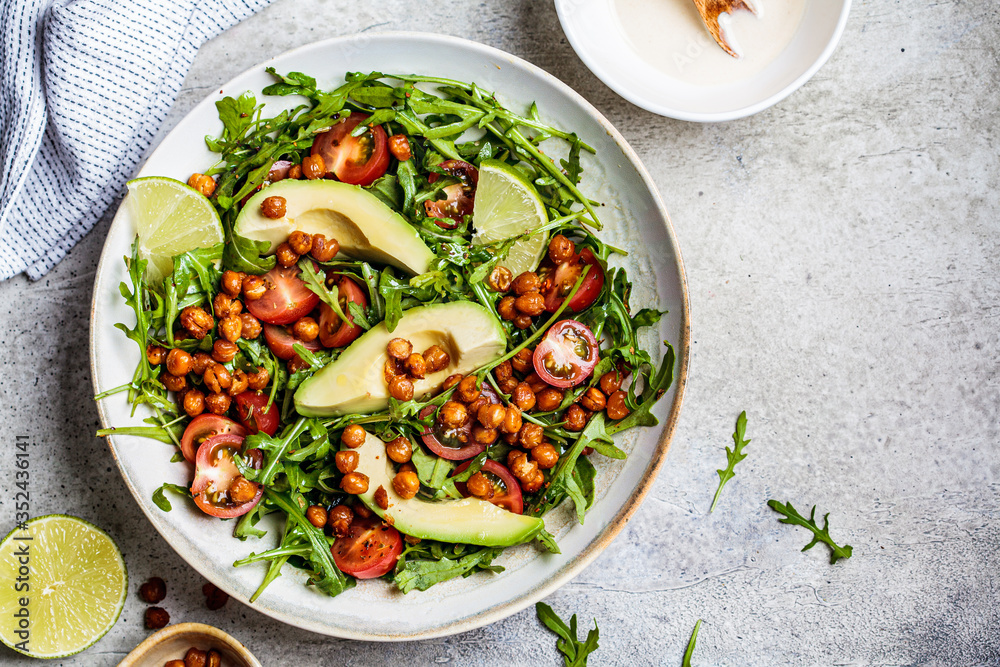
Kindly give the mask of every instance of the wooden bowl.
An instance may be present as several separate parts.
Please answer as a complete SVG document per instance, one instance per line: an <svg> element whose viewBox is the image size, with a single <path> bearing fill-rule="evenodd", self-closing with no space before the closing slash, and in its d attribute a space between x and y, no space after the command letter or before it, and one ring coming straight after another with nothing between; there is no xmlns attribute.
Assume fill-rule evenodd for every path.
<svg viewBox="0 0 1000 667"><path fill-rule="evenodd" d="M183 623L168 626L151 635L140 644L119 663L118 667L162 667L169 660L183 660L185 654L192 646L206 651L213 649L221 654L223 667L262 667L260 662L250 653L244 645L225 632L209 625L197 623Z"/></svg>

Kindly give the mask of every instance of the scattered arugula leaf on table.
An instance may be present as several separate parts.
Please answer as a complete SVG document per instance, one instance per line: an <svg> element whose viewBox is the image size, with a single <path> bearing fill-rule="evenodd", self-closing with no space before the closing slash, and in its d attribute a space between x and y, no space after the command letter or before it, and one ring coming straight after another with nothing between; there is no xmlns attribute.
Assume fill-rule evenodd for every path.
<svg viewBox="0 0 1000 667"><path fill-rule="evenodd" d="M577 615L573 615L568 626L564 621L557 616L551 607L539 601L536 605L536 612L539 619L547 628L560 637L557 643L558 650L563 654L566 667L587 667L587 656L598 649L599 631L596 621L593 629L589 631L585 642L579 642L577 634Z"/></svg>
<svg viewBox="0 0 1000 667"><path fill-rule="evenodd" d="M744 459L746 458L747 454L743 453L743 448L751 442L745 439L746 424L747 420L745 411L742 411L737 420L736 429L733 435L734 447L732 450L727 446L726 449L728 464L726 470L718 469L720 481L710 508L710 513L715 509L722 490L726 483L735 476L735 466Z"/></svg>
<svg viewBox="0 0 1000 667"><path fill-rule="evenodd" d="M783 504L775 500L769 500L767 504L775 511L785 516L778 522L801 526L810 530L814 535L813 540L801 550L806 551L821 542L829 546L831 550L830 563L834 564L840 559L850 558L853 550L850 545L838 546L830 536L828 528L828 513L823 516L824 524L821 529L814 519L817 506L813 506L809 519L807 519L797 512L790 503Z"/></svg>
<svg viewBox="0 0 1000 667"><path fill-rule="evenodd" d="M683 657L682 667L691 667L691 660L696 644L698 634L702 621L701 619L698 619L693 630Z"/></svg>

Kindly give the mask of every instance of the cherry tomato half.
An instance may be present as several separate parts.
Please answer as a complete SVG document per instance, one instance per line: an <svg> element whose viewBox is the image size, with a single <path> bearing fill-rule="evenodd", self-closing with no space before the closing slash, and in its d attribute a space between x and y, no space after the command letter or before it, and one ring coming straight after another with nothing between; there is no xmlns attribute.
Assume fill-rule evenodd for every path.
<svg viewBox="0 0 1000 667"><path fill-rule="evenodd" d="M287 327L269 324L263 324L263 331L266 344L273 354L280 359L289 360L296 356L293 345L299 342L307 351L314 352L322 350L322 346L318 340L306 342L298 339L289 331Z"/></svg>
<svg viewBox="0 0 1000 667"><path fill-rule="evenodd" d="M573 288L585 266L592 267L568 306L569 311L579 312L589 307L598 297L603 287L605 279L604 271L600 263L589 248L584 248L580 253L576 253L568 260L556 266L546 257L539 269L539 273L542 280L541 292L545 297L545 307L548 312L555 312L561 305L566 296Z"/></svg>
<svg viewBox="0 0 1000 667"><path fill-rule="evenodd" d="M488 458L480 470L493 485L495 493L489 502L513 513L522 514L523 510L523 496L519 485L512 473L504 466ZM472 494L468 492L466 483L456 481L455 486L463 496L468 497ZM457 475L467 469L471 462L465 462L454 471L453 475Z"/></svg>
<svg viewBox="0 0 1000 667"><path fill-rule="evenodd" d="M486 444L474 442L471 437L472 419L468 420L461 428L446 428L436 418L431 428L425 430L421 434L422 441L428 448L440 457L449 460L466 460L474 457L486 449ZM491 403L497 404L501 402L499 397L489 385L484 384L481 390L483 395L487 397ZM436 412L438 408L434 406L427 406L420 412L420 417L424 418Z"/></svg>
<svg viewBox="0 0 1000 667"><path fill-rule="evenodd" d="M279 422L279 410L276 402L272 403L269 409L265 411L269 398L268 394L258 391L245 391L235 396L234 403L241 422L250 434L261 432L273 437L277 430Z"/></svg>
<svg viewBox="0 0 1000 667"><path fill-rule="evenodd" d="M567 319L556 323L548 331L540 344L536 347L533 357L533 364L536 372L542 380L555 387L566 388L580 384L591 374L598 361L599 347L594 335L586 325L574 320Z"/></svg>
<svg viewBox="0 0 1000 667"><path fill-rule="evenodd" d="M329 175L333 174L342 182L364 186L370 185L385 173L389 164L388 138L383 128L379 125L368 129L358 137L351 136L351 132L360 124L369 118L368 114L353 112L347 119L328 130L316 136L311 151L312 155L321 155Z"/></svg>
<svg viewBox="0 0 1000 667"><path fill-rule="evenodd" d="M196 417L189 423L184 432L181 441L181 451L187 461L194 462L196 458L197 450L204 441L214 436L224 434L231 434L242 437L247 435L246 428L226 417L213 414L204 413Z"/></svg>
<svg viewBox="0 0 1000 667"><path fill-rule="evenodd" d="M255 496L250 500L241 503L233 502L229 497L229 490L234 479L240 475L232 456L241 451L244 441L243 437L230 433L212 437L202 443L197 452L195 475L191 490L194 501L201 510L212 516L223 518L232 518L244 515L257 505L263 494L263 487L258 484Z"/></svg>
<svg viewBox="0 0 1000 667"><path fill-rule="evenodd" d="M347 304L351 302L358 304L362 309L367 308L368 300L364 290L351 279L345 276L338 276L335 284L338 289L338 303L350 323L344 322L327 303L321 304L320 309L319 330L320 328L319 340L323 346L330 348L344 347L360 336L364 329L354 323L354 316L349 312Z"/></svg>
<svg viewBox="0 0 1000 667"><path fill-rule="evenodd" d="M441 227L447 229L453 229L463 222L466 215L472 215L474 207L474 201L479 175L476 167L465 161L451 159L441 163L439 167L450 175L459 179L460 183L447 186L441 191L446 195L445 199L423 202L427 216L440 219L436 223ZM428 183L435 183L439 178L439 174L431 173L428 177ZM452 223L442 222L451 219Z"/></svg>
<svg viewBox="0 0 1000 667"><path fill-rule="evenodd" d="M304 281L299 278L299 267L283 267L277 266L263 276L268 289L261 298L251 301L246 301L247 310L262 322L279 325L289 324L304 316L314 309L319 302L319 296L310 290Z"/></svg>
<svg viewBox="0 0 1000 667"><path fill-rule="evenodd" d="M340 570L359 579L368 579L380 577L390 571L395 565L403 549L401 536L395 528L382 522L376 515L368 519L357 517L352 521L347 535L337 538L330 549L335 563Z"/></svg>

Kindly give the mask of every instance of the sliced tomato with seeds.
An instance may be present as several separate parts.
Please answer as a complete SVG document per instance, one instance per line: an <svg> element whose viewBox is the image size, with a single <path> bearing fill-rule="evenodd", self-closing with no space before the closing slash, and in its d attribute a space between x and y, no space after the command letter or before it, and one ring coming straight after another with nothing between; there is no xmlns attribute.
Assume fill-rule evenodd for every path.
<svg viewBox="0 0 1000 667"><path fill-rule="evenodd" d="M547 257L543 262L538 271L542 283L540 291L545 298L545 307L548 312L554 312L559 309L566 297L573 288L586 266L591 267L580 288L567 306L569 311L580 312L591 306L599 296L605 281L604 269L590 248L584 248L580 253L576 253L568 260L555 266Z"/></svg>
<svg viewBox="0 0 1000 667"><path fill-rule="evenodd" d="M274 437L279 424L279 410L276 402L272 402L268 409L267 405L270 395L259 391L246 391L234 396L234 403L241 422L250 434L261 432Z"/></svg>
<svg viewBox="0 0 1000 667"><path fill-rule="evenodd" d="M277 266L262 276L268 289L259 299L246 301L246 308L255 317L263 322L278 325L290 324L306 315L316 307L319 302L319 296L310 290L306 284L299 276L300 270L297 266L287 267Z"/></svg>
<svg viewBox="0 0 1000 667"><path fill-rule="evenodd" d="M263 494L263 486L252 482L257 488L255 496L250 500L243 502L234 502L228 494L234 480L241 476L233 457L242 450L244 438L231 433L214 436L204 441L198 449L195 461L195 477L191 487L192 496L197 506L207 514L221 518L232 518L244 515L258 504Z"/></svg>
<svg viewBox="0 0 1000 667"><path fill-rule="evenodd" d="M370 115L353 111L350 116L327 131L316 135L311 151L312 155L321 155L328 173L336 176L340 181L351 184L365 186L371 185L386 172L389 162L388 138L384 129L379 125L367 128L359 137L352 136L353 130L360 124L368 120Z"/></svg>
<svg viewBox="0 0 1000 667"><path fill-rule="evenodd" d="M446 229L454 229L464 221L464 216L473 214L475 193L478 183L478 169L470 163L460 160L451 159L441 163L439 167L448 174L458 179L459 183L447 186L442 191L446 198L424 202L425 212L429 217L437 218L436 225ZM440 174L433 172L428 175L428 182L433 183L440 179Z"/></svg>
<svg viewBox="0 0 1000 667"><path fill-rule="evenodd" d="M182 436L181 443L181 451L186 460L194 463L198 449L204 441L216 435L231 434L242 437L247 435L247 430L241 425L226 417L213 414L204 413L195 417L187 426Z"/></svg>
<svg viewBox="0 0 1000 667"><path fill-rule="evenodd" d="M575 320L567 319L554 324L536 348L533 355L533 363L535 371L543 381L555 387L564 388L575 386L583 382L592 372L598 361L599 355L599 346L591 330L585 325Z"/></svg>
<svg viewBox="0 0 1000 667"><path fill-rule="evenodd" d="M488 499L491 503L516 514L523 514L523 497L520 486L514 476L507 468L493 460L487 459L479 470L494 487L494 495ZM468 497L472 495L468 491L466 482L455 482L455 486L463 496ZM454 470L453 476L464 472L472 462L467 461Z"/></svg>
<svg viewBox="0 0 1000 667"><path fill-rule="evenodd" d="M307 342L297 339L286 326L263 324L263 332L266 344L273 354L280 359L289 360L297 356L293 347L295 343L300 343L307 351L316 352L323 349L322 344L317 340Z"/></svg>
<svg viewBox="0 0 1000 667"><path fill-rule="evenodd" d="M334 283L338 290L338 303L348 321L346 323L327 303L322 303L320 307L319 330L319 340L324 347L331 348L344 347L360 336L363 331L362 327L354 323L354 316L349 312L348 303L356 303L363 309L368 308L368 299L365 291L353 280L346 276L337 276Z"/></svg>
<svg viewBox="0 0 1000 667"><path fill-rule="evenodd" d="M370 579L380 577L393 569L404 547L399 531L382 521L377 515L369 518L355 517L346 535L337 538L330 549L335 563L340 570L358 579Z"/></svg>

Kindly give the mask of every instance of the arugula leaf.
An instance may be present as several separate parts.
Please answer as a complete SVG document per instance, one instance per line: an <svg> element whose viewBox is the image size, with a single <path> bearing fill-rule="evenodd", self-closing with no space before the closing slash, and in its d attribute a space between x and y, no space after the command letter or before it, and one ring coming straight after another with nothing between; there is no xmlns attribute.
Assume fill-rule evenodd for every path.
<svg viewBox="0 0 1000 667"><path fill-rule="evenodd" d="M701 619L698 619L695 625L683 657L682 667L691 667L691 660L696 644L698 634L702 621Z"/></svg>
<svg viewBox="0 0 1000 667"><path fill-rule="evenodd" d="M549 553L556 554L560 554L561 552L555 540L554 536L544 529L542 529L535 538Z"/></svg>
<svg viewBox="0 0 1000 667"><path fill-rule="evenodd" d="M168 490L183 496L191 497L191 491L186 487L169 483L165 483L154 491L151 498L155 505L164 512L168 512L172 510L171 504L165 495L165 491Z"/></svg>
<svg viewBox="0 0 1000 667"><path fill-rule="evenodd" d="M743 448L750 443L750 440L744 440L747 420L746 412L742 411L737 420L736 429L733 435L734 445L734 449L726 448L728 463L726 470L716 470L721 478L710 509L710 514L715 508L722 490L725 485L735 474L735 466L748 456L742 452Z"/></svg>
<svg viewBox="0 0 1000 667"><path fill-rule="evenodd" d="M658 424L657 418L651 414L651 410L655 404L672 384L675 355L673 347L668 342L664 341L667 350L656 375L648 380L646 388L637 407L626 417L608 427L607 432L609 436L636 426L654 426Z"/></svg>
<svg viewBox="0 0 1000 667"><path fill-rule="evenodd" d="M265 493L269 500L286 513L288 521L295 522L305 535L312 549L307 557L314 568L313 584L319 589L331 596L336 596L348 587L347 577L337 567L333 560L330 546L323 532L312 525L305 517L302 508L289 496L265 487Z"/></svg>
<svg viewBox="0 0 1000 667"><path fill-rule="evenodd" d="M270 244L266 241L254 241L241 236L231 230L227 232L225 248L223 255L223 264L228 269L256 275L261 275L276 267L276 255L265 256Z"/></svg>
<svg viewBox="0 0 1000 667"><path fill-rule="evenodd" d="M550 606L539 601L536 605L536 613L539 620L550 630L559 637L557 648L563 655L565 667L586 667L588 655L598 649L599 631L596 621L593 629L589 631L586 639L583 643L578 640L577 629L577 615L572 615L569 626L557 616Z"/></svg>
<svg viewBox="0 0 1000 667"><path fill-rule="evenodd" d="M494 559L503 549L484 548L455 560L444 557L437 561L425 560L407 560L400 571L395 574L394 581L399 588L404 594L414 590L425 591L433 585L460 576L465 576L472 573L474 569L489 566Z"/></svg>
<svg viewBox="0 0 1000 667"><path fill-rule="evenodd" d="M840 559L850 558L853 550L850 545L838 546L830 536L828 529L828 513L823 516L824 525L821 529L814 519L817 506L813 506L809 520L802 516L792 507L791 503L783 504L773 499L768 501L767 506L786 517L778 520L782 523L802 526L808 529L813 533L814 537L801 551L806 551L821 542L829 546L831 550L830 563L834 564Z"/></svg>

